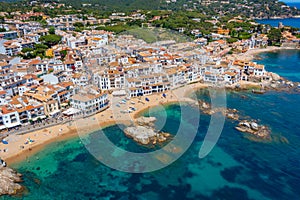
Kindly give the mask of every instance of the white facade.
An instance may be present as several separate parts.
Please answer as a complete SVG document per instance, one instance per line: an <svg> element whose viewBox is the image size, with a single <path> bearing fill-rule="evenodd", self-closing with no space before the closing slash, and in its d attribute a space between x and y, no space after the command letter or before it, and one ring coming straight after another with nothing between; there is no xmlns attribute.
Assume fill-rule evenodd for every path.
<svg viewBox="0 0 300 200"><path fill-rule="evenodd" d="M70 98L70 102L72 107L73 108L81 110L81 113L84 114L90 114L99 112L107 108L109 105L108 95L105 93L99 94L101 93L95 94L91 94L90 92L86 93L84 93L84 91L79 92L81 93L76 94Z"/></svg>

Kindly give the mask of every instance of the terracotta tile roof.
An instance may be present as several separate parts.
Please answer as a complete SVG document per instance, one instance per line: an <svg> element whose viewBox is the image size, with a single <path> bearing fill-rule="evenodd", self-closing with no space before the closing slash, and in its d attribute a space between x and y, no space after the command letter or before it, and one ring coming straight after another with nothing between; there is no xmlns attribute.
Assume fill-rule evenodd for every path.
<svg viewBox="0 0 300 200"><path fill-rule="evenodd" d="M2 108L2 112L3 114L7 114L17 111L13 108L10 108L6 106L3 106Z"/></svg>
<svg viewBox="0 0 300 200"><path fill-rule="evenodd" d="M61 82L57 84L65 88L71 86L73 86L73 83L71 82Z"/></svg>
<svg viewBox="0 0 300 200"><path fill-rule="evenodd" d="M30 60L29 64L32 65L40 64L42 62L40 60L36 59L31 61Z"/></svg>

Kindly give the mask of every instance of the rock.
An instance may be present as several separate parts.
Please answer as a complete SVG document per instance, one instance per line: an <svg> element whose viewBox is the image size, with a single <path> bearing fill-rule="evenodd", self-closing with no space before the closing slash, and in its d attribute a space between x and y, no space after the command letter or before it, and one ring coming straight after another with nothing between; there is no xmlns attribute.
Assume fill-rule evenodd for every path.
<svg viewBox="0 0 300 200"><path fill-rule="evenodd" d="M227 116L227 118L234 120L238 121L237 120L239 119L239 115L231 113L229 113L225 116Z"/></svg>
<svg viewBox="0 0 300 200"><path fill-rule="evenodd" d="M161 134L165 137L170 137L170 134L168 133L163 133Z"/></svg>
<svg viewBox="0 0 300 200"><path fill-rule="evenodd" d="M229 119L233 119L234 118L234 114L230 113L228 113L227 116Z"/></svg>
<svg viewBox="0 0 300 200"><path fill-rule="evenodd" d="M252 129L257 131L258 129L258 124L254 122L253 123L252 121L251 126Z"/></svg>
<svg viewBox="0 0 300 200"><path fill-rule="evenodd" d="M140 126L136 126L134 127L127 127L124 131L127 136L131 137L136 141L142 144L149 144L151 138L157 135L158 134L154 132L154 130L148 127Z"/></svg>
<svg viewBox="0 0 300 200"><path fill-rule="evenodd" d="M260 126L255 122L242 121L237 125L239 126L235 127L238 131L242 132L249 133L258 137L261 138L265 139L270 138L270 130L265 126Z"/></svg>
<svg viewBox="0 0 300 200"><path fill-rule="evenodd" d="M152 126L155 124L153 124L156 120L156 118L154 117L142 117L144 116L140 117L136 119L136 123L141 126Z"/></svg>
<svg viewBox="0 0 300 200"><path fill-rule="evenodd" d="M249 128L251 128L250 124L247 122L241 122L240 121L239 126L243 126Z"/></svg>
<svg viewBox="0 0 300 200"><path fill-rule="evenodd" d="M3 195L14 195L22 191L23 191L23 186L22 186L19 184L18 183L22 181L21 176L23 176L10 168L1 166L0 167L0 196Z"/></svg>
<svg viewBox="0 0 300 200"><path fill-rule="evenodd" d="M159 135L158 140L159 142L163 142L167 140L166 139L163 135Z"/></svg>
<svg viewBox="0 0 300 200"><path fill-rule="evenodd" d="M271 84L270 87L275 88L277 88L277 85L275 84Z"/></svg>
<svg viewBox="0 0 300 200"><path fill-rule="evenodd" d="M281 78L278 74L274 73L271 73L271 76L272 80L277 81L281 79Z"/></svg>
<svg viewBox="0 0 300 200"><path fill-rule="evenodd" d="M209 107L209 105L204 102L203 102L202 106L204 109L208 109Z"/></svg>

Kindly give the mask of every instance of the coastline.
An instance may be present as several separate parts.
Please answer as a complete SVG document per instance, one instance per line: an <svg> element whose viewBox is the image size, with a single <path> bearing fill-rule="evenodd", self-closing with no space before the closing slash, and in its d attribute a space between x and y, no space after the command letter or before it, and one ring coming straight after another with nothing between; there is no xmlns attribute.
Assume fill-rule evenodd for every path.
<svg viewBox="0 0 300 200"><path fill-rule="evenodd" d="M89 134L95 131L117 124L124 124L133 122L139 115L149 108L164 105L182 102L193 102L193 100L185 96L195 90L208 87L208 84L198 83L187 85L165 92L166 98L162 98L162 93L157 93L139 98L133 98L127 102L124 106L134 106L137 109L131 113L120 113L120 108L116 107L115 104L119 99L115 102L111 102L109 108L101 112L86 118L78 119L66 124L62 124L40 130L22 135L11 135L7 137L8 144L0 143L0 157L6 161L9 166L25 161L28 157L32 156L45 148L52 143L74 138ZM35 142L24 145L28 138L29 138ZM3 149L7 149L7 152L3 152ZM135 102L135 104L131 105L130 102ZM147 97L149 101L144 100ZM20 148L22 146L25 148Z"/></svg>
<svg viewBox="0 0 300 200"><path fill-rule="evenodd" d="M298 15L292 15L294 16L279 17L274 16L274 17L257 18L254 17L251 19L256 20L276 20L291 19L295 19L296 17L296 19L300 18L300 16Z"/></svg>
<svg viewBox="0 0 300 200"><path fill-rule="evenodd" d="M265 48L253 49L248 50L247 52L234 55L229 55L236 58L235 59L247 61L251 61L254 60L257 55L263 53L269 52L273 52L283 50L299 50L299 48L289 47L283 47L269 46Z"/></svg>
<svg viewBox="0 0 300 200"><path fill-rule="evenodd" d="M119 113L123 109L116 107L116 104L125 97L115 99L115 102L110 102L110 107L106 110L86 118L78 119L66 124L62 124L40 130L22 135L11 135L7 138L8 144L0 143L0 157L6 161L10 165L24 161L29 157L44 149L48 145L52 143L78 137L81 135L85 135L112 125L118 124L125 124L129 122L132 122L146 110L152 107L182 102L193 102L193 100L187 97L187 94L191 94L191 92L199 89L208 87L210 85L197 82L165 92L167 96L166 98L162 98L162 93L157 93L129 100L124 107L134 106L137 109L131 113ZM243 54L229 55L231 56L235 56L236 59L252 61L256 55L261 53L289 49L294 49L296 48L282 47L271 47L273 46L261 49L252 49ZM259 84L255 83L239 81L241 89L245 89L255 87L259 87ZM29 144L24 144L29 138L35 141ZM3 149L8 149L8 152L3 152ZM233 85L227 89L234 89ZM136 103L133 105L129 103L132 101ZM150 101L145 101L146 96ZM24 149L19 147L24 146Z"/></svg>

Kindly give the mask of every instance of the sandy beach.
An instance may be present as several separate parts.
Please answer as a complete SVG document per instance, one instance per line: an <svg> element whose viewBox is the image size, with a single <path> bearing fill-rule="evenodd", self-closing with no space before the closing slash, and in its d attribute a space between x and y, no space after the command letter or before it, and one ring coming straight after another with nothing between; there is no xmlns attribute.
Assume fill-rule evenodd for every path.
<svg viewBox="0 0 300 200"><path fill-rule="evenodd" d="M119 103L124 97L121 98L111 97L110 107L104 111L89 117L78 119L68 123L58 125L22 135L11 135L6 138L8 144L0 143L0 157L6 161L8 165L25 160L28 157L43 149L48 144L53 142L65 140L70 138L79 137L84 134L90 133L94 131L99 130L111 125L118 124L129 124L145 110L155 106L173 103L193 101L185 95L197 89L207 87L207 84L195 83L166 92L165 91L166 97L164 98L161 93L157 93L147 96L137 98L133 98L127 101L126 104L119 104ZM137 110L130 113L122 113L119 111L128 109L129 107L133 107ZM33 142L25 144L29 137ZM144 100L147 97L149 101Z"/></svg>
<svg viewBox="0 0 300 200"><path fill-rule="evenodd" d="M232 55L229 56L234 58L234 59L247 61L251 61L256 58L254 57L261 53L267 52L271 52L281 50L291 49L295 49L296 48L288 47L281 47L269 46L265 48L255 49L251 49L244 53L243 53Z"/></svg>

